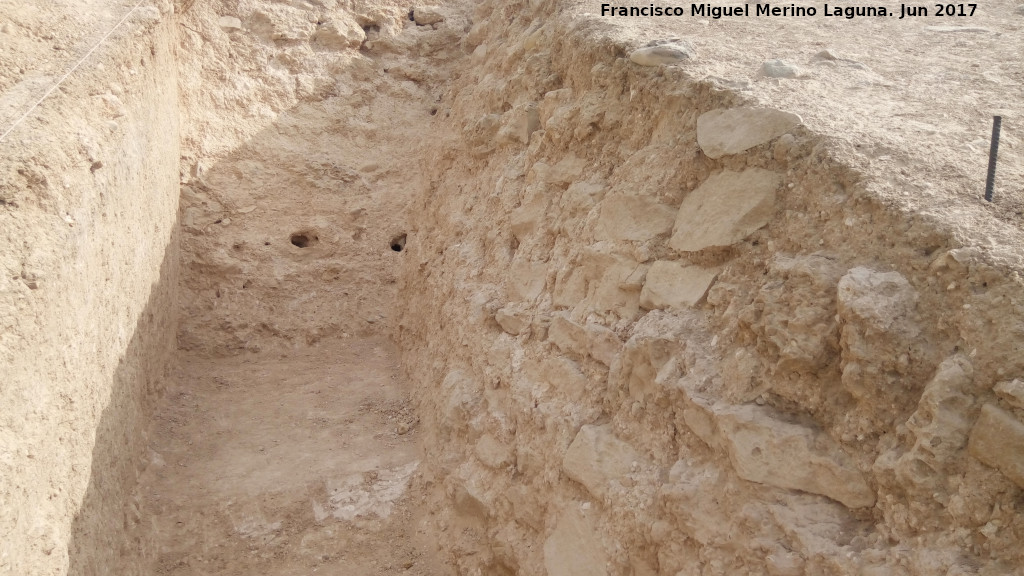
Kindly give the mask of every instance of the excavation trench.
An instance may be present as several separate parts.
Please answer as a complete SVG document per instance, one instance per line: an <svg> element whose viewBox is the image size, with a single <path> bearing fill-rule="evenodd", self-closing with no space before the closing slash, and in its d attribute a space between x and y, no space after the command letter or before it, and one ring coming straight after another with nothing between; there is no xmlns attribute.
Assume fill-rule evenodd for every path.
<svg viewBox="0 0 1024 576"><path fill-rule="evenodd" d="M566 5L543 1L414 7L395 2L197 1L148 5L129 18L104 51L10 138L0 174L0 235L13 249L0 253L0 359L10 371L0 387L0 574L492 574L496 575L929 574L1008 573L1021 565L1021 452L1024 446L1019 231L984 221L985 209L965 203L957 214L1004 241L1002 248L981 249L980 233L884 195L883 178L834 141L717 77L696 80L685 66L643 66L629 56L650 39ZM4 77L0 113L34 84ZM114 25L113 12L81 26Z"/></svg>

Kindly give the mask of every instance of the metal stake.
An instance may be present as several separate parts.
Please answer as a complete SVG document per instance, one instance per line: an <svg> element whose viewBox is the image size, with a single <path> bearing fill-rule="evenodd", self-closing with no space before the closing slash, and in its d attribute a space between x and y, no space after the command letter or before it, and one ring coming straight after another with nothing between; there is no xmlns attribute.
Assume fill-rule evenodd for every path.
<svg viewBox="0 0 1024 576"><path fill-rule="evenodd" d="M992 203L998 152L1002 116L994 116L990 153L985 194L985 199Z"/></svg>

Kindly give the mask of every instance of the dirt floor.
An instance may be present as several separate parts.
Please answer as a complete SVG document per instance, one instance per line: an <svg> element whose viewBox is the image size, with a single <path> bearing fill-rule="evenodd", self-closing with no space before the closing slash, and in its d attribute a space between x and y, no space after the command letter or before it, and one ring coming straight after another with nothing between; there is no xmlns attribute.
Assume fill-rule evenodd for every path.
<svg viewBox="0 0 1024 576"><path fill-rule="evenodd" d="M194 575L403 574L424 576L438 574L421 522L415 512L419 500L406 491L417 472L417 422L397 372L394 346L384 338L335 340L292 352L251 354L212 359L181 355L173 382L158 412L146 470L137 492L142 546L150 552L151 574Z"/></svg>

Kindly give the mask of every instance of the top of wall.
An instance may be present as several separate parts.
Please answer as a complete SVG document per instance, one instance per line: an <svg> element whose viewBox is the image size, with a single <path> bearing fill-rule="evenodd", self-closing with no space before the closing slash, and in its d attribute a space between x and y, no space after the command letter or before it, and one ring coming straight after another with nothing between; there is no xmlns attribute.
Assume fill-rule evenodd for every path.
<svg viewBox="0 0 1024 576"><path fill-rule="evenodd" d="M694 57L679 64L677 72L691 79L708 81L753 103L798 113L809 130L833 138L834 157L863 174L865 188L885 204L906 212L933 218L959 243L977 247L994 261L1018 269L1024 265L1020 247L1024 245L1024 153L1024 100L1017 55L1024 52L1024 10L1011 0L999 0L978 5L973 17L936 17L934 4L927 4L930 16L900 18L900 3L876 2L896 12L887 17L825 17L824 3L797 2L796 6L817 8L815 17L754 17L757 4L749 4L750 17L692 16L689 2L682 17L601 17L601 2L588 0L568 3L564 11L575 32L594 41L619 45L625 54L654 40L679 38L693 49ZM1003 115L1003 126L994 203L983 201L992 119L994 114ZM795 66L795 78L767 77L761 69L766 61L779 59ZM651 69L652 74L671 73L663 66ZM634 2L624 6L651 6Z"/></svg>

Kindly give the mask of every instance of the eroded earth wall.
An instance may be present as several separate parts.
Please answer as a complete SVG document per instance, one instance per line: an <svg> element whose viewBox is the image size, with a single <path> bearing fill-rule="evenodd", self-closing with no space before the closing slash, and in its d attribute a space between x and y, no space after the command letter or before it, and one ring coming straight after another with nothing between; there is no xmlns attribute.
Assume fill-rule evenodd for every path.
<svg viewBox="0 0 1024 576"><path fill-rule="evenodd" d="M443 495L436 512L447 555L463 574L679 574L1002 574L1021 569L1024 409L1024 358L1019 353L1024 314L1019 270L997 260L943 223L880 201L868 191L868 176L843 163L841 147L801 126L798 117L747 100L717 83L689 78L681 68L641 67L627 57L640 43L620 39L594 19L561 17L550 2L480 2L463 44L472 61L445 93L434 128L437 151L422 164L431 186L413 208L403 280L404 307L398 330L407 376L416 383L428 447L426 481Z"/></svg>
<svg viewBox="0 0 1024 576"><path fill-rule="evenodd" d="M123 528L136 520L129 498L145 444L149 399L159 392L167 361L174 350L179 146L174 27L169 5L141 7L21 125L0 144L0 469L0 574L109 574L119 556L135 553L124 539ZM14 22L18 33L55 34L45 21L31 30L31 18L22 14ZM87 49L105 30L90 30L94 40L81 42ZM110 27L128 10L117 5ZM62 70L40 84L44 88L59 78ZM26 59L24 69L35 70L36 60ZM24 111L32 101L12 103Z"/></svg>

